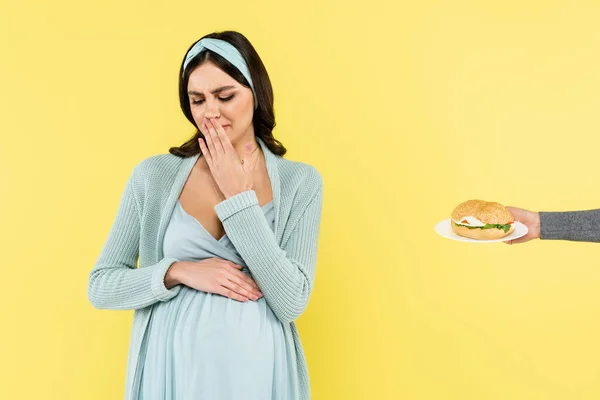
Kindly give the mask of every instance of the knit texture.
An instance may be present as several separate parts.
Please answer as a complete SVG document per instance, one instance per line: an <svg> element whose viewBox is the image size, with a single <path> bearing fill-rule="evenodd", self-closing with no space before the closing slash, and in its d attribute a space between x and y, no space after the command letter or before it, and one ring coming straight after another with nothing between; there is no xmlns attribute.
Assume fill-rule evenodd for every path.
<svg viewBox="0 0 600 400"><path fill-rule="evenodd" d="M563 212L540 212L540 240L561 240L591 242L600 242L600 209Z"/></svg>
<svg viewBox="0 0 600 400"><path fill-rule="evenodd" d="M229 238L249 268L266 301L283 325L285 334L294 347L289 350L295 355L297 368L292 384L299 400L310 399L308 372L301 344L294 321L302 314L308 303L314 282L323 193L323 183L319 172L311 165L287 160L272 153L261 139L256 138L263 150L272 189L275 214L274 229L270 228L253 190L242 192L216 205L215 210ZM138 356L154 303L169 300L179 293L180 285L167 290L164 284L164 278L170 266L179 259L163 257L162 249L164 233L182 189L199 155L184 159L167 153L147 158L135 166L126 184L114 221L99 257L89 276L88 297L93 306L100 309L135 310L129 348L125 396L125 400L134 400L138 394L133 384L140 371L138 367Z"/></svg>

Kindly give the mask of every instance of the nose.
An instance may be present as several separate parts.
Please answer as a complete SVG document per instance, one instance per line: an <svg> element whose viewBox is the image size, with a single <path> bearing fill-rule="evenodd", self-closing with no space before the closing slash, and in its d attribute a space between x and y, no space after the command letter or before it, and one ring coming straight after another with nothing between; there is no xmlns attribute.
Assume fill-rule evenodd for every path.
<svg viewBox="0 0 600 400"><path fill-rule="evenodd" d="M214 118L216 119L220 117L220 114L219 105L217 101L213 99L209 100L206 100L206 109L204 115L204 117L210 119L210 118Z"/></svg>

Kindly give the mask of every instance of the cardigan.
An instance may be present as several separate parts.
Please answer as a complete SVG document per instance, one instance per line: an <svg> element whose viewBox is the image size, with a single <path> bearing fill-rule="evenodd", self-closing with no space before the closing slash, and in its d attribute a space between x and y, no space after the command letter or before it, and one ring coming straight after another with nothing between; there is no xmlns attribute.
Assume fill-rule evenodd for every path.
<svg viewBox="0 0 600 400"><path fill-rule="evenodd" d="M309 164L287 160L272 153L262 140L256 137L264 153L266 166L272 189L275 218L273 229L267 223L254 190L247 190L222 201L215 206L215 210L229 238L247 265L266 301L282 324L296 366L291 382L297 399L310 399L308 370L295 322L307 306L314 283L323 194L323 181L317 169ZM179 259L163 257L163 239L167 225L191 170L200 155L183 158L170 154L159 154L147 158L135 165L125 186L112 227L88 279L88 299L96 309L135 310L130 338L126 377L125 400L133 400L136 393L133 383L140 372L138 356L154 303L171 299L180 291L179 285L169 289L165 288L164 279L168 268Z"/></svg>

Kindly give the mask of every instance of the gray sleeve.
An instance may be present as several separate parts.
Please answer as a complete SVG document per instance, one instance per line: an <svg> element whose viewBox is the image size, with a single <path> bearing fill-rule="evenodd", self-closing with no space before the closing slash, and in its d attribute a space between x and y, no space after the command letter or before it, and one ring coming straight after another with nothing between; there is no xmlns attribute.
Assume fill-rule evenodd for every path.
<svg viewBox="0 0 600 400"><path fill-rule="evenodd" d="M587 242L600 242L600 209L563 212L540 212L540 240L561 240Z"/></svg>

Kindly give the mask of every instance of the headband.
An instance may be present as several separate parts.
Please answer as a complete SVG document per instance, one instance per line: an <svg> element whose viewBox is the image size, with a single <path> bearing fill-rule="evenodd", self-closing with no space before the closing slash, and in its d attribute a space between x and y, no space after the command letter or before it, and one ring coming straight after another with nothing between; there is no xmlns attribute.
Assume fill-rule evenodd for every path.
<svg viewBox="0 0 600 400"><path fill-rule="evenodd" d="M247 64L241 54L235 46L224 40L209 38L204 38L195 43L194 46L187 52L183 66L183 72L194 57L206 50L210 50L219 55L236 67L247 80L254 95L255 108L257 108L258 104L253 84Z"/></svg>

